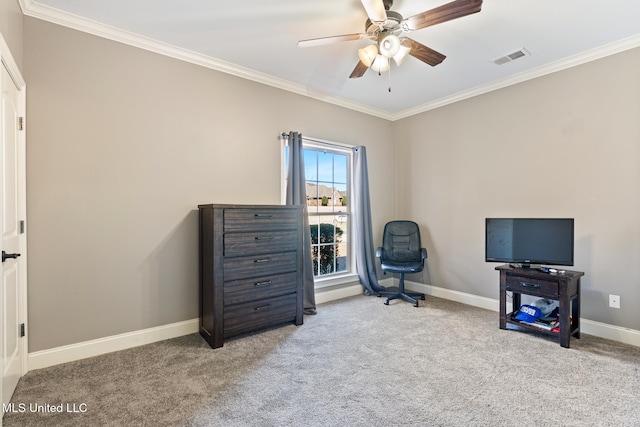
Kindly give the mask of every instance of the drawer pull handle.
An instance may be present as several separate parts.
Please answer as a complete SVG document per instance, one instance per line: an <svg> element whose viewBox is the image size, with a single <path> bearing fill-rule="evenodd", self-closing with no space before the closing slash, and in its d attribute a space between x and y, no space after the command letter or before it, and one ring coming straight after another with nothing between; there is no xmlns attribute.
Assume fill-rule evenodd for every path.
<svg viewBox="0 0 640 427"><path fill-rule="evenodd" d="M538 284L531 284L524 282L520 282L520 285L523 287L535 289L539 289L540 287L540 285Z"/></svg>
<svg viewBox="0 0 640 427"><path fill-rule="evenodd" d="M269 281L257 282L253 285L256 286L267 286L272 284L272 282L270 279Z"/></svg>
<svg viewBox="0 0 640 427"><path fill-rule="evenodd" d="M256 241L267 240L272 240L273 238L273 236L256 236L255 239Z"/></svg>
<svg viewBox="0 0 640 427"><path fill-rule="evenodd" d="M254 263L262 263L269 262L272 260L269 258L265 258L261 259L258 259L254 260Z"/></svg>
<svg viewBox="0 0 640 427"><path fill-rule="evenodd" d="M254 217L257 218L271 218L274 216L271 214L254 214Z"/></svg>
<svg viewBox="0 0 640 427"><path fill-rule="evenodd" d="M267 305L259 306L254 307L255 312L256 311L267 310L271 309L272 305L270 304L265 304Z"/></svg>

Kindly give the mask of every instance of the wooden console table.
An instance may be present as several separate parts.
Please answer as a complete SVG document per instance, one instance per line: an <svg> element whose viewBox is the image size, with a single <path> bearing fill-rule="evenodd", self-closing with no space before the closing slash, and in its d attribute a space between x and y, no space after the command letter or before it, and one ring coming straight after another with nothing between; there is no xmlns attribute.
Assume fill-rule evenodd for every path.
<svg viewBox="0 0 640 427"><path fill-rule="evenodd" d="M507 329L508 324L514 325L526 330L533 330L545 334L558 337L561 347L570 348L570 336L580 339L580 279L584 272L566 270L562 273L548 273L528 268L515 268L508 265L502 265L495 268L500 272L500 312L499 321L500 329ZM520 307L522 294L555 300L559 301L559 317L560 323L559 332L548 331L519 321L513 317ZM511 312L507 314L507 305L506 300L507 292L512 292L512 303Z"/></svg>

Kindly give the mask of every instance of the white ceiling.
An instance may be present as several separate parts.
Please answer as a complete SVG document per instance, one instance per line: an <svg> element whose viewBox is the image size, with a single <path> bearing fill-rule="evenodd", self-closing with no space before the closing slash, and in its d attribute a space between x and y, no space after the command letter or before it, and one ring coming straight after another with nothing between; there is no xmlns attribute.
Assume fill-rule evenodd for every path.
<svg viewBox="0 0 640 427"><path fill-rule="evenodd" d="M481 12L413 32L408 36L448 56L442 64L431 67L410 56L399 68L393 65L390 73L377 74L369 69L360 79L348 79L358 61L357 50L371 42L365 39L307 48L297 47L297 40L364 32L365 12L360 0L226 0L19 0L25 14L195 63L391 120L395 120L482 93L635 47L640 46L640 0L485 0ZM392 10L408 17L444 4L449 0L395 0ZM499 66L493 60L524 47L531 55Z"/></svg>

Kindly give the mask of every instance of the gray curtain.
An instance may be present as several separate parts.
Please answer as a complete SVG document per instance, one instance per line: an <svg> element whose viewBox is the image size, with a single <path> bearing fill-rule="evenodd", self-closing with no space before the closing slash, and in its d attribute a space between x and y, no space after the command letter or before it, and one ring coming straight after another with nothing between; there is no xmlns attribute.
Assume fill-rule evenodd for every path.
<svg viewBox="0 0 640 427"><path fill-rule="evenodd" d="M314 287L313 266L311 250L311 236L309 224L306 194L306 180L304 168L304 154L302 142L302 135L297 132L290 132L287 141L289 149L287 178L286 199L286 205L302 205L304 214L303 223L303 246L302 250L303 256L303 298L304 314L316 314L315 291Z"/></svg>
<svg viewBox="0 0 640 427"><path fill-rule="evenodd" d="M353 220L355 236L354 249L356 256L356 264L360 281L364 288L364 295L371 295L377 292L386 289L378 283L376 272L376 261L373 238L372 229L368 175L366 152L365 146L353 147L354 172L353 199Z"/></svg>

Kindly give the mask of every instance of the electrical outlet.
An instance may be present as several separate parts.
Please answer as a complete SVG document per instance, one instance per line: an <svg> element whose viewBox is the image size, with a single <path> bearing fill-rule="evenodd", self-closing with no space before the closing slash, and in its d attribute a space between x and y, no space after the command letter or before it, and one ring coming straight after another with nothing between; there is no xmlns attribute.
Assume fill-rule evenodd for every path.
<svg viewBox="0 0 640 427"><path fill-rule="evenodd" d="M620 307L620 296L618 295L611 295L610 293L609 298L609 307L619 309Z"/></svg>

